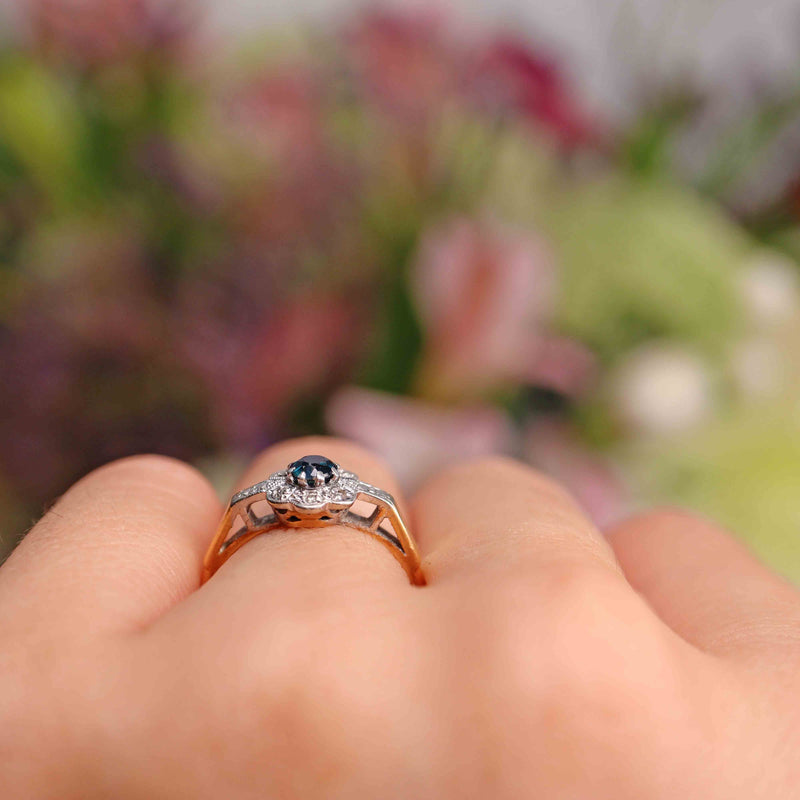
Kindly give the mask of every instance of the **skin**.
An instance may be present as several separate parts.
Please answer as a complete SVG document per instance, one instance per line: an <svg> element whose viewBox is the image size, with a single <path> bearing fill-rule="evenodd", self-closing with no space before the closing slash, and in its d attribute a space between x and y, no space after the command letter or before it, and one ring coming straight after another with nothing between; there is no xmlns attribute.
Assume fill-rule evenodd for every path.
<svg viewBox="0 0 800 800"><path fill-rule="evenodd" d="M201 559L222 510L209 484L186 464L146 455L113 463L83 478L41 519L0 570L0 783L5 800L137 799L364 798L537 798L758 800L800 797L800 594L711 523L690 514L662 510L635 517L603 537L562 487L521 464L497 458L462 464L433 477L413 500L398 499L413 522L429 584L415 589L378 541L349 529L280 532L258 537L238 552L200 589ZM306 452L322 452L399 496L393 478L376 458L351 444L326 438L282 443L262 455L240 481L246 486ZM479 501L490 486L492 501Z"/></svg>

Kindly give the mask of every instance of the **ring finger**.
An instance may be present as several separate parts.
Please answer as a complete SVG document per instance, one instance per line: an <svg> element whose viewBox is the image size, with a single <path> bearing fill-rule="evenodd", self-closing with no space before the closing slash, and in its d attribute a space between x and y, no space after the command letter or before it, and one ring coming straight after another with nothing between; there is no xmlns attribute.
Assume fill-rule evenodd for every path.
<svg viewBox="0 0 800 800"><path fill-rule="evenodd" d="M331 525L324 527L278 529L256 536L233 554L198 594L197 602L218 603L219 594L225 594L227 606L233 597L241 597L242 602L264 606L290 595L295 597L301 591L313 598L329 592L347 592L356 587L405 587L409 582L407 576L383 544L374 537L342 525ZM270 448L254 461L241 480L239 489L254 484L306 453L313 452L323 453L367 482L387 489L398 500L396 483L386 467L375 457L356 445L342 440L314 437L283 442Z"/></svg>

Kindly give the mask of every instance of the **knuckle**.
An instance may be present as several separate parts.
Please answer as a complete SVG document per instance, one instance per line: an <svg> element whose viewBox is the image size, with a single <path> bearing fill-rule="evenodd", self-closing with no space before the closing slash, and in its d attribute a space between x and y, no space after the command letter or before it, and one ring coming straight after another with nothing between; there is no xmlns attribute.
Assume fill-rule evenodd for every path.
<svg viewBox="0 0 800 800"><path fill-rule="evenodd" d="M102 736L95 736L104 709L97 697L112 697L113 691L109 686L113 664L103 649L64 654L54 658L58 644L25 642L12 656L13 667L5 663L0 670L0 706L3 710L3 725L0 734L0 750L4 755L4 797L44 797L43 787L58 785L64 797L80 797L77 775L92 775L92 759L84 755L92 752L95 759L102 753ZM89 668L95 670L96 682L88 687L85 676ZM31 759L31 753L40 753L43 759ZM27 787L17 794L11 786Z"/></svg>
<svg viewBox="0 0 800 800"><path fill-rule="evenodd" d="M218 683L214 698L214 723L210 732L217 746L223 747L228 741L249 751L251 758L261 758L266 754L277 763L293 764L297 763L314 764L325 749L323 719L337 719L341 711L334 697L328 696L320 690L319 668L295 653L289 654L282 650L283 656L277 659L262 657L262 645L260 641L248 650L248 657L239 657L236 669L222 681ZM318 752L312 752L315 744ZM332 761L335 755L328 753Z"/></svg>
<svg viewBox="0 0 800 800"><path fill-rule="evenodd" d="M629 596L629 591L622 581L621 576L598 558L577 558L552 566L543 572L535 588L540 595L540 602L550 617L563 617L567 621L573 621L580 624L584 615L590 613L605 616L610 604L624 602Z"/></svg>
<svg viewBox="0 0 800 800"><path fill-rule="evenodd" d="M406 625L377 641L363 632L309 622L300 638L309 643L304 653L300 647L278 665L265 672L263 663L244 680L246 686L241 706L252 739L263 742L288 763L311 765L323 772L351 776L368 769L373 774L397 774L404 769L411 780L418 766L415 759L409 757L419 724L430 725L428 706L423 703L398 713L402 698L418 696L423 685L419 664L425 661L430 646L421 640L411 639ZM384 741L385 747L372 749L369 766L365 767L362 756L365 743ZM353 663L354 653L359 667L357 680L352 670L342 668L342 664ZM395 722L388 730L385 722L393 718Z"/></svg>
<svg viewBox="0 0 800 800"><path fill-rule="evenodd" d="M252 680L246 681L240 699L254 735L262 736L281 731L287 740L296 746L307 739L312 724L316 683L313 673L307 666L294 665L280 669L271 669L268 674L252 675Z"/></svg>
<svg viewBox="0 0 800 800"><path fill-rule="evenodd" d="M306 699L315 686L314 666L308 650L297 647L278 647L279 641L268 643L257 633L243 643L243 650L237 660L240 666L235 675L236 684L230 687L243 714L255 731L262 733L291 715L302 720L308 710ZM300 642L313 634L307 625L295 622L295 636ZM263 657L272 649L282 653L279 659L270 659ZM314 630L319 647L325 635Z"/></svg>
<svg viewBox="0 0 800 800"><path fill-rule="evenodd" d="M656 726L662 705L653 698L664 696L653 690L653 686L662 686L667 697L672 685L676 699L679 695L667 641L636 598L631 597L618 577L608 570L585 564L573 564L554 569L540 582L515 580L503 588L498 607L488 608L490 640L478 650L483 678L470 683L469 690L480 687L484 706L497 708L500 718L507 720L504 742L541 739L544 728L579 743L603 735L610 719L635 720L650 719Z"/></svg>

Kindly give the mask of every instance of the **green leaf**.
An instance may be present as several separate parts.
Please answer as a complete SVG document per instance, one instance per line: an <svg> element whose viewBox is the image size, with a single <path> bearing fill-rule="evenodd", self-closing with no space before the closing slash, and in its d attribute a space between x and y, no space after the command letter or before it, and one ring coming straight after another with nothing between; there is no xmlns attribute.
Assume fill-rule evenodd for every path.
<svg viewBox="0 0 800 800"><path fill-rule="evenodd" d="M84 132L81 119L66 89L42 66L22 58L9 57L0 62L0 136L5 150L30 174L33 180L56 206L67 206L80 198L82 181L79 166L80 145Z"/></svg>

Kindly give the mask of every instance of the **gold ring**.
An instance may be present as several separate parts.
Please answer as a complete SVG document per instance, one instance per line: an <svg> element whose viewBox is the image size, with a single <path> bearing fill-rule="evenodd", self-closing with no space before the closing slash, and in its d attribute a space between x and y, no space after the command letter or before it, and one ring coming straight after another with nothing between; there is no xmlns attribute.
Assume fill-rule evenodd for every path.
<svg viewBox="0 0 800 800"><path fill-rule="evenodd" d="M386 546L404 568L412 584L425 585L417 548L390 493L359 480L354 473L343 470L333 461L323 456L312 455L300 458L261 482L240 491L232 497L204 559L201 582L205 583L233 553L256 536L274 530L292 528L308 528L343 525L372 535Z"/></svg>

